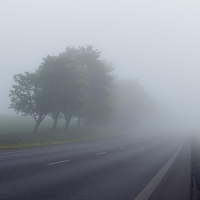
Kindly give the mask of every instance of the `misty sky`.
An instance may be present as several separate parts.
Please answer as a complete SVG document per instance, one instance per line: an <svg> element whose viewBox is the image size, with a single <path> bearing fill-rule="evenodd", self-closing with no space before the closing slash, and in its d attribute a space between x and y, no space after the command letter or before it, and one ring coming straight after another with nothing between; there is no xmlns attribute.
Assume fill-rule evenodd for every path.
<svg viewBox="0 0 200 200"><path fill-rule="evenodd" d="M13 75L27 71L34 72L43 60L41 59L49 55L58 55L58 53L63 52L67 46L82 46L93 45L95 49L102 50L102 58L112 61L116 67L115 73L122 78L126 78L137 79L142 87L169 108L173 108L174 114L183 118L183 123L189 119L198 127L200 119L200 35L200 0L194 0L101 0L36 0L32 1L22 0L0 0L0 53L1 71L0 75L1 93L1 98L0 113L13 113L7 109L10 103L8 96L10 88L13 83Z"/></svg>

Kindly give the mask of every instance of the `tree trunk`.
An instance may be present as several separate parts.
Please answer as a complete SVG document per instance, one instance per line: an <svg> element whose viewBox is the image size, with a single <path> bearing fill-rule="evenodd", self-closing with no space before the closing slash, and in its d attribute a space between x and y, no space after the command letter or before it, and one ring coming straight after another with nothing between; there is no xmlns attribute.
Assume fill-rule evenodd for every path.
<svg viewBox="0 0 200 200"><path fill-rule="evenodd" d="M33 132L35 134L37 131L41 122L42 122L42 117L40 116L37 121Z"/></svg>
<svg viewBox="0 0 200 200"><path fill-rule="evenodd" d="M58 116L59 118L60 113L58 113L58 114L53 116L54 123L53 124L52 131L55 131L57 126Z"/></svg>
<svg viewBox="0 0 200 200"><path fill-rule="evenodd" d="M54 119L53 128L52 126L52 131L55 132L57 124L58 118Z"/></svg>
<svg viewBox="0 0 200 200"><path fill-rule="evenodd" d="M72 114L65 114L64 117L65 115L66 124L65 122L64 131L67 132L69 127L69 126L72 116Z"/></svg>
<svg viewBox="0 0 200 200"><path fill-rule="evenodd" d="M76 127L79 128L81 123L81 116L78 116L78 119Z"/></svg>

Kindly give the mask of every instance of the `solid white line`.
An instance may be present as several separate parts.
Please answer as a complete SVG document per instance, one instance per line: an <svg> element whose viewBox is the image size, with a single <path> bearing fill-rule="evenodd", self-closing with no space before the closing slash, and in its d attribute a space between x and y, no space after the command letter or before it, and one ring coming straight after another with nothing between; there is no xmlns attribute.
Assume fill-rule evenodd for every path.
<svg viewBox="0 0 200 200"><path fill-rule="evenodd" d="M184 139L177 150L176 151L173 155L165 165L155 176L148 184L137 196L134 200L147 200L149 197L153 192L160 182L164 176L171 166L174 161L178 155L184 143L185 139Z"/></svg>
<svg viewBox="0 0 200 200"><path fill-rule="evenodd" d="M102 153L97 153L97 155L106 154L108 152L100 152Z"/></svg>
<svg viewBox="0 0 200 200"><path fill-rule="evenodd" d="M71 161L69 160L64 160L62 161L57 162L46 164L48 165L52 165L62 163Z"/></svg>

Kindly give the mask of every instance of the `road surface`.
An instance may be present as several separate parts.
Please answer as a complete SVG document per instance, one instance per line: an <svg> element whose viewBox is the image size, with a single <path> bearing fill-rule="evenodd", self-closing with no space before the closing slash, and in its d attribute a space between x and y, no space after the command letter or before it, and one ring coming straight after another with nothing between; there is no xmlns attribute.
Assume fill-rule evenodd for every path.
<svg viewBox="0 0 200 200"><path fill-rule="evenodd" d="M51 200L61 199L72 200L145 200L170 200L186 200L190 199L191 184L190 179L190 140L186 137L175 134L169 134L151 136L146 135L142 136L129 135L89 142L64 145L59 145L16 150L0 151L0 199L5 200L42 200L46 199Z"/></svg>

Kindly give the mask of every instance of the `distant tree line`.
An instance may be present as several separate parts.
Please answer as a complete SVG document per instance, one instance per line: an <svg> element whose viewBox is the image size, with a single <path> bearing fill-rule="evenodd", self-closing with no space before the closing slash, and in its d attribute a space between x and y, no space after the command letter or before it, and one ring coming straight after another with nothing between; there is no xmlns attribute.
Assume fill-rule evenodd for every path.
<svg viewBox="0 0 200 200"><path fill-rule="evenodd" d="M132 130L137 125L139 121L144 119L145 118L151 117L151 115L156 109L155 101L154 100L149 94L145 92L144 88L139 85L137 81L130 80L124 79L126 80L115 80L113 86L114 84L115 90L114 88L115 94L115 98L116 112L113 121L114 126L117 127L118 130L122 131L126 130L127 131Z"/></svg>
<svg viewBox="0 0 200 200"><path fill-rule="evenodd" d="M77 127L81 125L81 121L86 125L102 123L104 121L120 121L123 127L128 127L133 123L133 119L137 114L137 118L143 112L147 111L146 107L152 107L148 96L145 92L136 82L130 81L116 81L116 78L113 74L114 69L112 64L100 58L101 52L97 50L93 50L93 46L87 46L86 48L80 47L77 49L73 47L69 47L62 53L57 56L47 56L37 70L33 73L26 72L23 74L14 75L14 80L16 83L10 91L11 103L9 108L13 108L18 113L22 113L23 116L32 116L36 122L36 124L33 132L36 133L40 124L46 116L51 116L53 123L52 130L55 131L59 117L65 120L64 132L68 130L72 118L77 118Z"/></svg>

